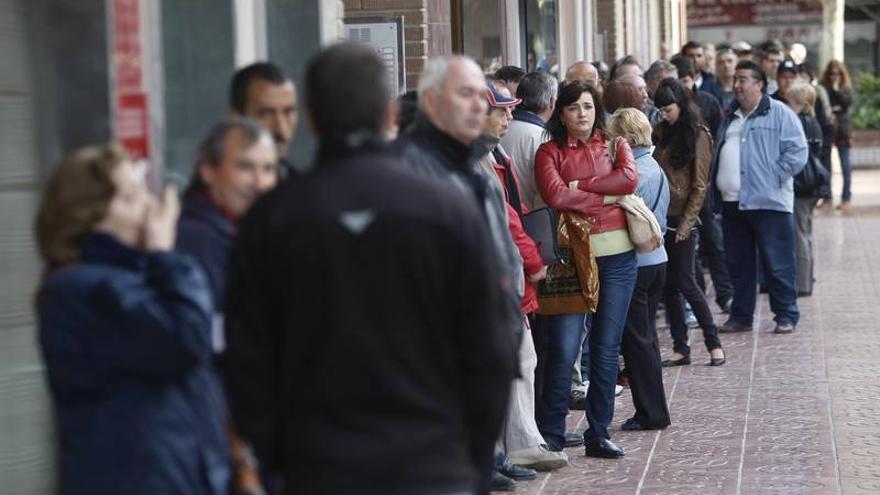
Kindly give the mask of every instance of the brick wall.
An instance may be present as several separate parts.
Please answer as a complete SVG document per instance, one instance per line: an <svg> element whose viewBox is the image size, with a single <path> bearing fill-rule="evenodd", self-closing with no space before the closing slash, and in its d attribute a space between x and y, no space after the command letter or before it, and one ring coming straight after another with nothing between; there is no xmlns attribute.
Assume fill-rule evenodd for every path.
<svg viewBox="0 0 880 495"><path fill-rule="evenodd" d="M606 33L605 41L607 53L603 54L596 54L597 58L605 57L607 63L610 65L619 57L618 52L623 50L622 43L622 34L620 31L622 24L622 11L617 4L621 3L616 0L597 0L595 17L596 21L596 33L601 34L604 30Z"/></svg>
<svg viewBox="0 0 880 495"><path fill-rule="evenodd" d="M344 0L345 18L370 17L383 17L404 16L404 29L406 82L408 90L416 88L419 74L429 56L442 55L451 53L451 18L449 1L443 0Z"/></svg>

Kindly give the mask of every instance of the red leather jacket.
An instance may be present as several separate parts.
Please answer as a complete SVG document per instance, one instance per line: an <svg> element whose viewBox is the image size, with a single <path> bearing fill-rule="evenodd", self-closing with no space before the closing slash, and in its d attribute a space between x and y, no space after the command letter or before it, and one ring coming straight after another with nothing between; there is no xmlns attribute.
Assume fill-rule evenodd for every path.
<svg viewBox="0 0 880 495"><path fill-rule="evenodd" d="M616 163L612 164L608 153L606 136L598 129L586 144L568 135L566 146L562 147L554 141L543 143L538 149L535 159L535 179L538 190L546 204L560 211L572 211L582 215L593 224L592 233L598 233L627 228L625 213L616 203L603 205L605 195L623 195L633 193L637 185L637 167L630 147L624 139L618 139L616 147ZM576 189L568 185L573 181L578 181Z"/></svg>

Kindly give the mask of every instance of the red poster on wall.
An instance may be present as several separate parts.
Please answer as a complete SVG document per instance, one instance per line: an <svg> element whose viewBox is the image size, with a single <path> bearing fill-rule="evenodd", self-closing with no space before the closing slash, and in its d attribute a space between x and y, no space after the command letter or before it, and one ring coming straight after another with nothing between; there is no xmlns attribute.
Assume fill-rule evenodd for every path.
<svg viewBox="0 0 880 495"><path fill-rule="evenodd" d="M112 72L114 120L114 136L131 155L134 160L149 161L149 114L148 97L144 87L144 60L142 46L141 29L140 0L112 0Z"/></svg>

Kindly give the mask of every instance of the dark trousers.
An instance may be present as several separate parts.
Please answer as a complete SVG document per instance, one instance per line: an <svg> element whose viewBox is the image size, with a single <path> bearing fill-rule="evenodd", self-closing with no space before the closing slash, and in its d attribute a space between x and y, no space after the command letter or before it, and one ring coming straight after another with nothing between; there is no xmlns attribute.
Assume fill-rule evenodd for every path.
<svg viewBox="0 0 880 495"><path fill-rule="evenodd" d="M680 302L680 294L689 303L702 330L706 347L709 351L722 347L718 336L718 332L710 309L703 293L698 286L695 277L694 266L695 246L698 234L695 230L689 238L680 242L675 242L675 231L667 231L665 239L665 246L669 259L667 267L666 282L664 297L667 314L670 325L670 332L673 339L673 348L675 352L686 356L690 355L690 348L688 344L688 329L685 323L683 308Z"/></svg>
<svg viewBox="0 0 880 495"><path fill-rule="evenodd" d="M700 215L701 224L698 228L699 232L699 255L696 259L698 264L697 271L697 281L705 294L705 285L700 267L700 257L704 260L704 265L708 268L715 291L715 300L720 308L734 295L726 262L722 231L720 219L707 208L704 208Z"/></svg>
<svg viewBox="0 0 880 495"><path fill-rule="evenodd" d="M763 267L764 282L769 294L770 304L777 323L797 325L799 317L797 302L794 222L792 213L768 210L739 210L738 202L723 202L723 226L728 265L734 290L734 297L731 312L731 319L744 324L751 324L756 307L758 259Z"/></svg>
<svg viewBox="0 0 880 495"><path fill-rule="evenodd" d="M663 383L660 351L656 328L656 318L657 308L665 287L666 263L657 265L638 267L638 276L631 300L621 345L629 380L629 384L635 408L634 418L640 425L651 428L662 428L670 424L670 420Z"/></svg>

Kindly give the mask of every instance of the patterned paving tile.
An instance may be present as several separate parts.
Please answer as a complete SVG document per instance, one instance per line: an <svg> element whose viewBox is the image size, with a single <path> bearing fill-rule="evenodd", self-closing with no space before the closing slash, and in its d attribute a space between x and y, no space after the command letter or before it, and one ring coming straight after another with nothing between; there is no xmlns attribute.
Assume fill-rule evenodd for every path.
<svg viewBox="0 0 880 495"><path fill-rule="evenodd" d="M880 245L880 216L832 216L817 217L815 224L818 281L812 297L799 300L803 315L796 334L783 336L772 334L773 322L766 295L759 300L759 321L754 332L721 336L729 362L718 369L699 364L709 359L698 330L690 333L695 365L663 370L673 425L661 432L619 432L619 425L634 411L627 391L616 402L613 439L628 452L625 459L612 461L584 458L582 449L568 449L571 466L518 485L516 493L529 494L843 494L880 494L880 337L880 263L875 246ZM663 356L671 355L671 340L663 318L657 320ZM574 410L567 420L570 431L582 431L586 426L582 412ZM716 323L726 321L726 315L715 313Z"/></svg>

